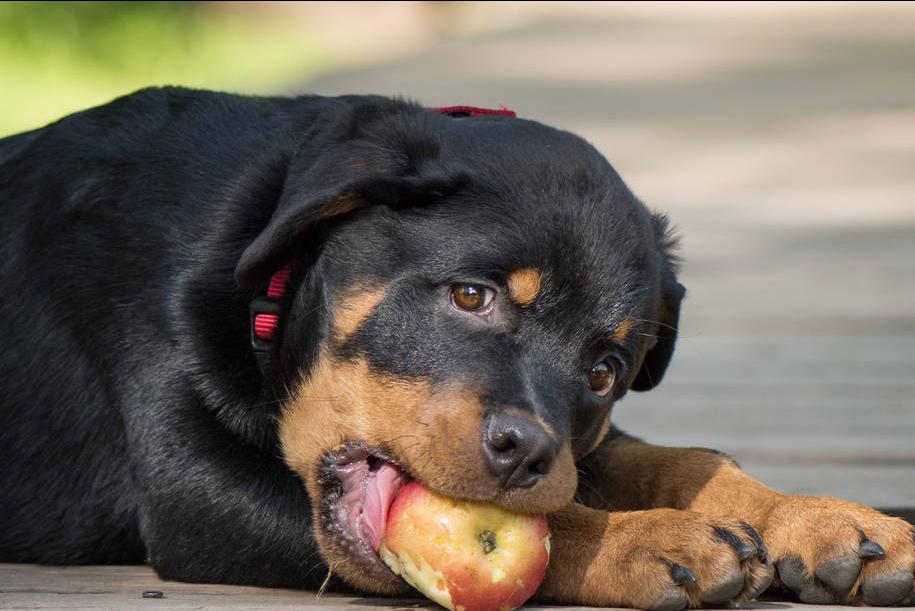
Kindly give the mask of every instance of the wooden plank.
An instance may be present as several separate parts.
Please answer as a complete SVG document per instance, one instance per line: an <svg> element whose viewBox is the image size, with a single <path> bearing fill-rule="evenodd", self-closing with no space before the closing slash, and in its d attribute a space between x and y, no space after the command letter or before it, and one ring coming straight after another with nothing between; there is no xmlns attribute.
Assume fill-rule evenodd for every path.
<svg viewBox="0 0 915 611"><path fill-rule="evenodd" d="M388 608L392 611L437 610L442 608L417 598L382 598L332 594L316 597L314 593L303 591L173 582L160 580L149 567L137 566L86 566L65 568L15 564L0 564L0 610L49 610L56 609L109 611L138 610L144 611L227 610L235 611L315 609L371 611ZM829 608L768 600L745 604L745 609L776 610ZM555 609L574 609L578 607L531 605L524 608L533 611ZM162 598L143 598L143 591L162 592Z"/></svg>
<svg viewBox="0 0 915 611"><path fill-rule="evenodd" d="M667 378L657 389L645 394L632 393L614 409L614 421L625 430L658 444L709 447L731 453L750 473L776 488L788 492L837 496L877 506L915 507L915 362L915 337L841 334L754 335L688 336L679 346Z"/></svg>
<svg viewBox="0 0 915 611"><path fill-rule="evenodd" d="M313 592L302 591L204 584L193 584L160 580L148 566L104 566L50 567L30 565L4 564L0 566L0 609L138 609L158 611L180 609L296 609L319 607L325 609L370 609L378 606L374 600L364 605L360 597L330 594L317 598ZM401 599L384 600L383 605L395 608L415 608L419 600ZM163 598L143 598L143 592L162 592Z"/></svg>

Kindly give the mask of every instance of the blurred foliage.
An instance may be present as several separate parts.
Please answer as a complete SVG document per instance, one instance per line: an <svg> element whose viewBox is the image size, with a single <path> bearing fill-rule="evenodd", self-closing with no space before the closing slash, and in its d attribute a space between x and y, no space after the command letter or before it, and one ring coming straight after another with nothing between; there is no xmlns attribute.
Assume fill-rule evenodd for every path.
<svg viewBox="0 0 915 611"><path fill-rule="evenodd" d="M97 104L147 85L172 84L245 92L276 91L310 75L322 63L317 44L304 35L300 20L290 19L290 12L257 3L101 1L73 2L0 2L0 137L39 126L71 112Z"/></svg>

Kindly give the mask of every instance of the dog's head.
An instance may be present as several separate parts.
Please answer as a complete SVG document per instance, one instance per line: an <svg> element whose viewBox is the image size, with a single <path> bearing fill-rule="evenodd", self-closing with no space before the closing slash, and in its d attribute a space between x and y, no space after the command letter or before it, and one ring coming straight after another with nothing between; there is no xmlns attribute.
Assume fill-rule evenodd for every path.
<svg viewBox="0 0 915 611"><path fill-rule="evenodd" d="M491 502L519 512L551 512L571 502L577 483L576 460L590 452L608 431L611 406L630 389L645 390L659 383L673 351L682 288L675 279L666 220L648 213L596 149L576 136L529 121L504 117L451 118L409 104L377 100L350 108L300 149L290 164L281 201L268 225L243 254L236 272L241 283L256 286L285 263L293 262L295 290L284 313L278 365L294 383L277 425L285 461L304 479L313 507L317 539L336 574L364 589L396 591L403 584L378 561L375 551L389 504L402 481L413 477L441 495Z"/></svg>

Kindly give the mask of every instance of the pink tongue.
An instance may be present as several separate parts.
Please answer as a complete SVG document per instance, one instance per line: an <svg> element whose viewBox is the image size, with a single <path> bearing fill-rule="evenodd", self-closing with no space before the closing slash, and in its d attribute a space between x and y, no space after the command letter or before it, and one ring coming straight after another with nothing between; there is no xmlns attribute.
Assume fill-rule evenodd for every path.
<svg viewBox="0 0 915 611"><path fill-rule="evenodd" d="M364 528L370 539L373 549L377 551L383 536L388 512L396 494L403 482L404 476L400 469L390 464L382 464L374 475L367 483L363 508L362 520Z"/></svg>

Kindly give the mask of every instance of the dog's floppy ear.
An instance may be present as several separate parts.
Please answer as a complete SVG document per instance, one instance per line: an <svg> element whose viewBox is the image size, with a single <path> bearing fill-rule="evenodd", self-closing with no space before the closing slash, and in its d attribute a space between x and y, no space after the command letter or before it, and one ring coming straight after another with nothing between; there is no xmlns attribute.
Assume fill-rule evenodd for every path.
<svg viewBox="0 0 915 611"><path fill-rule="evenodd" d="M387 107L372 106L351 111L340 123L298 150L289 165L279 203L267 225L242 253L235 271L236 282L241 286L249 287L263 281L288 262L295 248L308 239L308 233L323 223L357 209L375 205L402 207L432 201L458 188L464 177L448 171L438 159L438 147L427 126L433 114L405 103Z"/></svg>
<svg viewBox="0 0 915 611"><path fill-rule="evenodd" d="M685 289L677 280L676 275L678 259L673 252L678 242L670 230L668 219L661 215L653 215L652 219L654 228L656 242L661 260L661 296L655 320L658 322L655 345L646 353L639 371L630 388L637 391L650 390L659 384L672 357L677 337L681 302L686 293Z"/></svg>

